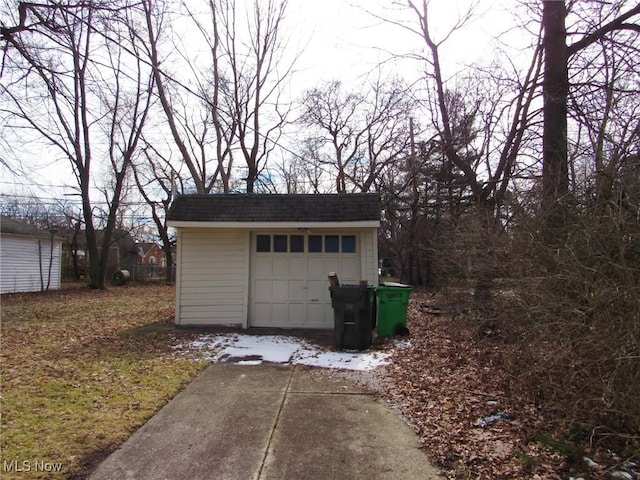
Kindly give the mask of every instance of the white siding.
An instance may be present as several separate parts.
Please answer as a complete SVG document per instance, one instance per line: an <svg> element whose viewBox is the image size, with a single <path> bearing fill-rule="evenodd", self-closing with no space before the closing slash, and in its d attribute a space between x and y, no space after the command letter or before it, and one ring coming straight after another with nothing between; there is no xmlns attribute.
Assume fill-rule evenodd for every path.
<svg viewBox="0 0 640 480"><path fill-rule="evenodd" d="M368 229L361 232L361 259L362 279L366 279L370 285L378 285L378 260L377 237L377 229Z"/></svg>
<svg viewBox="0 0 640 480"><path fill-rule="evenodd" d="M178 275L176 311L176 323L182 325L246 325L248 289L248 268L249 232L245 230L213 229L180 229L178 244Z"/></svg>
<svg viewBox="0 0 640 480"><path fill-rule="evenodd" d="M51 240L11 235L0 235L0 261L1 293L32 292L42 290L42 283L46 289L48 282L50 290L60 289L61 277L61 241L53 240L53 251L51 247ZM51 259L51 277L49 280L49 267Z"/></svg>
<svg viewBox="0 0 640 480"><path fill-rule="evenodd" d="M376 285L378 278L377 228L351 228L314 230L314 234L323 233L357 234L359 254L351 261L338 254L286 255L288 292L282 293L283 301L279 303L277 296L271 289L268 293L268 300L261 301L261 291L258 287L256 272L266 275L262 264L256 265L255 245L251 247L251 230L247 228L184 228L178 228L176 304L176 323L183 326L216 325L255 326L262 325L257 316L257 308L266 302L272 311L266 322L273 326L316 328L332 327L333 313L330 301L326 276L329 271L338 271L342 283L355 283L364 278L369 284ZM299 232L287 229L258 231L264 233ZM300 258L309 259L310 263L303 268L297 262ZM290 325L276 322L286 317L295 323ZM261 256L283 259L282 254ZM269 264L272 269L280 265L272 260ZM297 279L300 274L305 274L304 282ZM280 270L275 275L272 280L279 280ZM250 273L251 267L257 270Z"/></svg>

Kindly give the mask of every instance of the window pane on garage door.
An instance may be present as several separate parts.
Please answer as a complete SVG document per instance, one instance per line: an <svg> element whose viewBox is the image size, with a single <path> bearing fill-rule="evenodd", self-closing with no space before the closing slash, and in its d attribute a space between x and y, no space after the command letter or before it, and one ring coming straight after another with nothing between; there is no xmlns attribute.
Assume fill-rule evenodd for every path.
<svg viewBox="0 0 640 480"><path fill-rule="evenodd" d="M346 235L342 236L342 253L356 253L356 237L353 235Z"/></svg>
<svg viewBox="0 0 640 480"><path fill-rule="evenodd" d="M300 253L304 252L304 236L302 235L291 235L290 238L290 251L293 253Z"/></svg>
<svg viewBox="0 0 640 480"><path fill-rule="evenodd" d="M322 251L323 241L323 237L320 235L310 235L309 238L309 250L307 250L311 253L321 253Z"/></svg>
<svg viewBox="0 0 640 480"><path fill-rule="evenodd" d="M256 248L257 252L270 252L271 250L271 236L269 235L257 235L256 244Z"/></svg>
<svg viewBox="0 0 640 480"><path fill-rule="evenodd" d="M325 238L325 252L328 253L339 253L339 236L337 235L326 235Z"/></svg>
<svg viewBox="0 0 640 480"><path fill-rule="evenodd" d="M288 236L286 235L274 235L274 252L283 253L288 251L287 245L288 243Z"/></svg>

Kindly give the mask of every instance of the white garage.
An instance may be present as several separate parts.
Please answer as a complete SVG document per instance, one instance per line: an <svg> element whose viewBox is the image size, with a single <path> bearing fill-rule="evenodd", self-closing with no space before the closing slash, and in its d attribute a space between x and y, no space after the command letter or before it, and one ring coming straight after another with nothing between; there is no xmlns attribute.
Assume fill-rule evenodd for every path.
<svg viewBox="0 0 640 480"><path fill-rule="evenodd" d="M61 285L61 261L62 239L50 233L37 228L24 222L4 216L0 216L0 293L34 292L59 289Z"/></svg>
<svg viewBox="0 0 640 480"><path fill-rule="evenodd" d="M307 328L333 328L333 315L327 277L328 272L336 272L342 283L357 283L365 279L371 286L377 283L377 232L380 222L380 201L377 194L297 195L189 195L177 197L168 214L168 224L177 229L176 323L182 325L228 325L248 327Z"/></svg>

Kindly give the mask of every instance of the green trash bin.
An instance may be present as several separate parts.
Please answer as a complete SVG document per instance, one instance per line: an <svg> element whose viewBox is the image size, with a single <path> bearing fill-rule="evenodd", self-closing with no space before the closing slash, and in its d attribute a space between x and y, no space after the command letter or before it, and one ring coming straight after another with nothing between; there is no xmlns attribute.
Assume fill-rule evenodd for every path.
<svg viewBox="0 0 640 480"><path fill-rule="evenodd" d="M390 337L402 333L408 333L407 324L408 301L411 293L414 289L413 286L396 283L387 282L379 285L376 289L377 307L377 328L378 338Z"/></svg>

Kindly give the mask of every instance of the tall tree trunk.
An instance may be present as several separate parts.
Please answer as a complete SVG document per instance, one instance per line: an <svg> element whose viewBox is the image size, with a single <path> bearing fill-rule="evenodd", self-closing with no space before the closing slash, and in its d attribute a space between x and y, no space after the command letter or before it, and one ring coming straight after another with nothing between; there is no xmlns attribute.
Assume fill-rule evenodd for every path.
<svg viewBox="0 0 640 480"><path fill-rule="evenodd" d="M567 12L564 0L545 0L543 4L543 25L544 71L543 86L544 108L542 190L542 206L545 217L545 233L548 242L555 243L565 222L563 201L569 191L567 140L567 103L569 83L568 78L568 52L566 40L567 36L565 22Z"/></svg>
<svg viewBox="0 0 640 480"><path fill-rule="evenodd" d="M542 206L545 217L545 238L548 244L557 244L561 242L566 220L566 197L569 192L569 166L567 142L567 108L569 91L568 62L570 57L593 44L616 30L626 30L640 32L640 25L628 21L640 14L640 4L621 14L609 22L586 34L578 41L568 46L565 20L567 15L565 0L543 0L543 14L542 21L544 32L543 42L544 62L543 94L544 98L543 115L544 119L543 134Z"/></svg>

